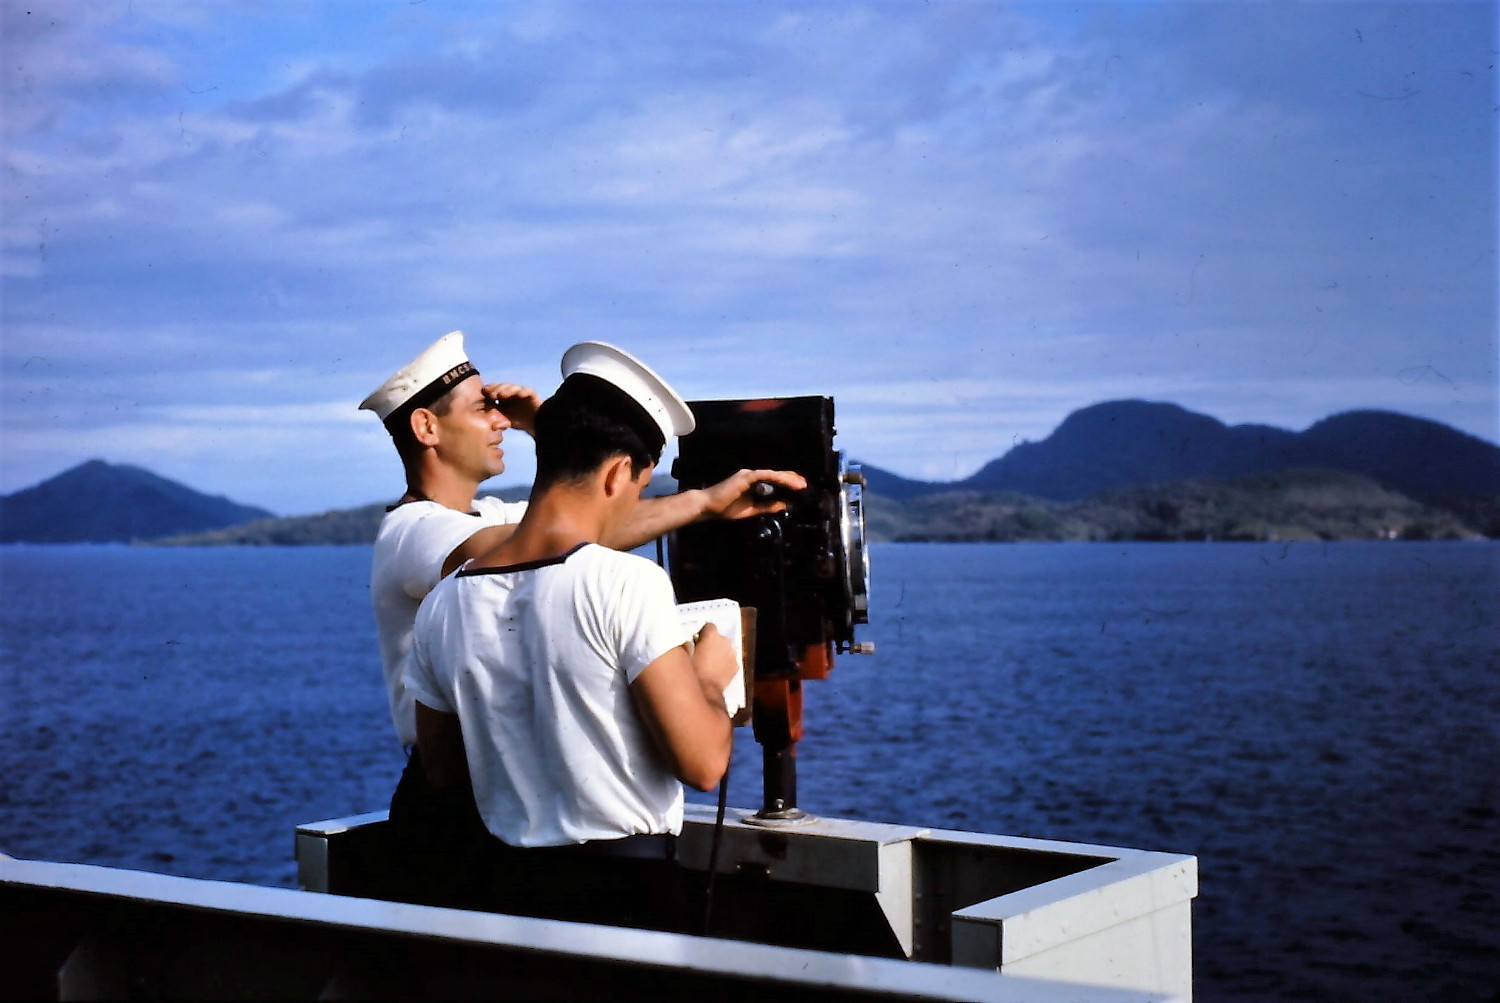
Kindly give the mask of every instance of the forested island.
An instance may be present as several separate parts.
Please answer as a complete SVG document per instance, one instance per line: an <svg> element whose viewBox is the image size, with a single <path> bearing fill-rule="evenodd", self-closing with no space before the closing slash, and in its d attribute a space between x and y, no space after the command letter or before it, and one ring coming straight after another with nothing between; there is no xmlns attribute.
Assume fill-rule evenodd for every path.
<svg viewBox="0 0 1500 1003"><path fill-rule="evenodd" d="M1300 432L1257 425L1231 426L1172 404L1115 400L1076 410L1044 441L1021 443L960 482L920 482L868 465L864 509L871 541L1155 541L1404 540L1500 538L1500 447L1435 422L1389 412L1363 411L1333 415ZM250 545L367 544L373 541L387 503L286 518L194 491L139 468L94 460L0 500L0 542L145 542L170 545ZM526 497L526 486L512 486L494 493L509 500ZM671 477L658 476L649 493L675 491Z"/></svg>
<svg viewBox="0 0 1500 1003"><path fill-rule="evenodd" d="M871 494L865 496L867 535L873 541L1019 542L1028 541L1214 541L1384 539L1463 539L1500 535L1500 501L1470 521L1449 510L1423 504L1360 476L1337 471L1297 470L1235 479L1206 479L1118 489L1081 502L1055 502L1010 492L965 491L927 495L902 501ZM386 506L379 504L303 517L263 519L214 531L180 535L153 542L163 545L268 545L369 544L373 539ZM524 497L524 489L500 493L508 498Z"/></svg>
<svg viewBox="0 0 1500 1003"><path fill-rule="evenodd" d="M1064 541L1248 541L1386 539L1463 539L1500 536L1500 501L1471 505L1467 514L1419 502L1360 475L1312 468L1228 479L1203 479L1121 488L1078 502L1049 501L1011 492L969 491L926 495L900 502L872 495L866 512L872 540L981 542Z"/></svg>

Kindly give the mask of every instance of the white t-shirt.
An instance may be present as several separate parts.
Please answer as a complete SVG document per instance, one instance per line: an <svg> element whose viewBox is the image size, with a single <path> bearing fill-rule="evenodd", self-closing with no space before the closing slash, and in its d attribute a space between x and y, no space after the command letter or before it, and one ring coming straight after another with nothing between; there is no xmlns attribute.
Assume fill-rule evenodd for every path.
<svg viewBox="0 0 1500 1003"><path fill-rule="evenodd" d="M414 706L402 683L405 657L410 646L412 626L421 601L439 580L442 566L453 550L482 528L519 522L527 507L527 502L508 503L492 497L475 498L473 513L460 512L432 501L417 501L399 505L384 516L374 544L370 587L381 657L393 722L400 742L407 746L416 744Z"/></svg>
<svg viewBox="0 0 1500 1003"><path fill-rule="evenodd" d="M683 792L633 703L629 687L643 669L691 636L680 620L668 574L647 559L590 544L555 559L500 568L464 567L434 588L418 613L406 678L407 689L426 706L459 716L476 802L489 831L511 846L552 846L645 833L679 833L682 825Z"/></svg>

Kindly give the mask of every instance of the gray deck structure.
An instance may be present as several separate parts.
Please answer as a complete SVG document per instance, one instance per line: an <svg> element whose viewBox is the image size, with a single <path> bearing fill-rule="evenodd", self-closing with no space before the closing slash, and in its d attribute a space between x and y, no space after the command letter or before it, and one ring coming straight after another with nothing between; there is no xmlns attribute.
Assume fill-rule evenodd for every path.
<svg viewBox="0 0 1500 1003"><path fill-rule="evenodd" d="M5 995L44 998L466 998L763 998L1128 1001L1191 997L1191 901L1198 891L1196 858L1175 854L836 819L780 828L752 825L736 810L724 828L716 886L716 936L710 938L402 904L381 898L388 857L384 812L304 825L295 833L300 891L89 866L0 858L0 933L9 947ZM680 855L700 875L708 866L714 813L690 805Z"/></svg>

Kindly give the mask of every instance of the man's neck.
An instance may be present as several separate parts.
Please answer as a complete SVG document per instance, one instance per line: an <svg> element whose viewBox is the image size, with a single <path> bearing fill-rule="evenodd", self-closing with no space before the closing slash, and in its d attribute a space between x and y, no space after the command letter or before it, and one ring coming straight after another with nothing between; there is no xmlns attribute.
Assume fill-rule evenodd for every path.
<svg viewBox="0 0 1500 1003"><path fill-rule="evenodd" d="M583 543L599 543L604 535L607 517L605 506L564 489L550 489L534 495L514 533L499 545L476 559L479 564L497 566L523 563L561 556Z"/></svg>
<svg viewBox="0 0 1500 1003"><path fill-rule="evenodd" d="M431 467L426 469L408 470L406 500L429 500L460 512L472 512L479 484L443 468Z"/></svg>

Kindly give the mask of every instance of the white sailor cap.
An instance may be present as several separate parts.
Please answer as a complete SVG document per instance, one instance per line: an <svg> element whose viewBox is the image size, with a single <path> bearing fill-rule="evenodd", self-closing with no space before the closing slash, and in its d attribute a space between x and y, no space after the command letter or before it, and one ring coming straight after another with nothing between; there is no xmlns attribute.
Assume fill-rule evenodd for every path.
<svg viewBox="0 0 1500 1003"><path fill-rule="evenodd" d="M441 337L420 354L385 381L359 405L360 409L371 410L384 422L401 409L413 410L431 403L458 383L478 372L465 354L462 331L453 331Z"/></svg>
<svg viewBox="0 0 1500 1003"><path fill-rule="evenodd" d="M560 368L565 381L574 374L585 374L608 382L623 392L644 411L660 432L663 442L692 432L695 427L695 419L687 404L659 375L627 352L603 342L587 341L573 345L563 355Z"/></svg>

